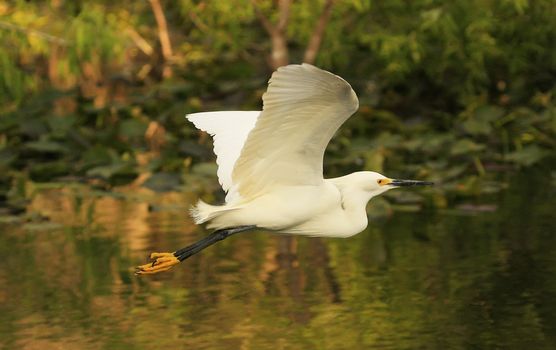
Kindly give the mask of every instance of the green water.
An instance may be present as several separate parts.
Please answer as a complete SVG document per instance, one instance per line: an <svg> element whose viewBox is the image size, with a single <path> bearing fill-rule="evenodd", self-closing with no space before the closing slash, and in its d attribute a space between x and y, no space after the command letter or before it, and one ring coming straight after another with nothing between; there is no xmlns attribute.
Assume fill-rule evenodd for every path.
<svg viewBox="0 0 556 350"><path fill-rule="evenodd" d="M366 231L350 239L281 238L260 232L242 234L217 244L166 274L144 277L133 276L133 266L144 262L149 251L172 251L207 234L194 226L184 213L195 197L191 192L156 195L133 190L112 196L75 186L35 189L25 219L4 216L0 225L0 347L7 349L434 349L556 349L556 238L554 184L541 174L514 176L509 189L492 197L468 199L473 206L442 211L410 213L398 212L372 223Z"/></svg>

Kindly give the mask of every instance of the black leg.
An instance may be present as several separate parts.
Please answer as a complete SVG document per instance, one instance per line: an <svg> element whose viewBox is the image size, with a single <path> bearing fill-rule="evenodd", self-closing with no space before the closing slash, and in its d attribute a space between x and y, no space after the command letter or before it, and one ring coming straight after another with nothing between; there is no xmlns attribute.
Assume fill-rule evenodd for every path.
<svg viewBox="0 0 556 350"><path fill-rule="evenodd" d="M250 226L243 226L227 229L218 230L210 234L206 237L196 242L189 246L180 249L173 253L174 255L180 262L203 250L211 245L216 243L229 237L234 234L242 232L256 228L255 224Z"/></svg>
<svg viewBox="0 0 556 350"><path fill-rule="evenodd" d="M215 231L206 237L184 248L180 249L173 253L153 253L149 256L154 262L138 266L135 273L138 275L153 274L168 270L175 265L215 243L227 238L232 235L237 233L242 232L256 228L255 224L248 226L243 226L220 230Z"/></svg>

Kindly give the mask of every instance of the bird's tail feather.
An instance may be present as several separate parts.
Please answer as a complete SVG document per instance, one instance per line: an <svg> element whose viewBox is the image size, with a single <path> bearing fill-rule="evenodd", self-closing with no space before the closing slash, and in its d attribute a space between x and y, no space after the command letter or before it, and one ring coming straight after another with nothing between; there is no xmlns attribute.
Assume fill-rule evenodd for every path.
<svg viewBox="0 0 556 350"><path fill-rule="evenodd" d="M199 200L196 205L192 206L190 210L190 215L194 220L195 224L201 224L209 221L226 212L233 210L238 208L232 208L224 206L220 206L210 205L201 200Z"/></svg>

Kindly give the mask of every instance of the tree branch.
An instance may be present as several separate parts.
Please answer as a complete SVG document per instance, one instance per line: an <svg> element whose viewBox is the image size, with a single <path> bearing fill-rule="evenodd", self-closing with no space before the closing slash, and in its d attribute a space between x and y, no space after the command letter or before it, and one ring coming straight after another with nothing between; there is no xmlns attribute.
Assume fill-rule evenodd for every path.
<svg viewBox="0 0 556 350"><path fill-rule="evenodd" d="M165 63L169 62L172 58L173 54L171 43L169 36L166 19L161 5L159 0L149 0L157 23L158 29L159 39L161 46L162 53ZM169 66L165 65L163 72L163 76L167 77L171 76L172 72Z"/></svg>
<svg viewBox="0 0 556 350"><path fill-rule="evenodd" d="M269 35L272 35L275 31L275 29L273 25L269 19L264 15L258 6L255 0L251 0L252 5L254 9L256 15L259 20Z"/></svg>
<svg viewBox="0 0 556 350"><path fill-rule="evenodd" d="M271 38L272 50L270 57L270 66L274 70L281 66L287 65L289 62L289 54L287 44L286 30L288 22L291 3L291 0L279 0L278 6L279 8L279 17L278 22L275 26L262 12L255 0L251 0L256 15L263 26Z"/></svg>
<svg viewBox="0 0 556 350"><path fill-rule="evenodd" d="M24 33L28 35L34 35L42 38L45 40L64 46L68 46L69 42L62 38L57 37L47 33L42 32L38 30L33 29L24 27L11 23L3 21L0 21L0 28L11 30L13 30Z"/></svg>
<svg viewBox="0 0 556 350"><path fill-rule="evenodd" d="M288 22L291 3L291 0L280 0L279 3L279 18L277 26L277 30L283 32L284 32L287 26Z"/></svg>
<svg viewBox="0 0 556 350"><path fill-rule="evenodd" d="M304 62L314 64L317 55L324 36L324 32L331 15L333 6L334 4L334 0L327 0L324 6L323 12L319 18L314 30L312 34L304 55Z"/></svg>
<svg viewBox="0 0 556 350"><path fill-rule="evenodd" d="M148 56L151 56L154 50L150 44L136 31L131 27L127 27L125 31L139 49Z"/></svg>

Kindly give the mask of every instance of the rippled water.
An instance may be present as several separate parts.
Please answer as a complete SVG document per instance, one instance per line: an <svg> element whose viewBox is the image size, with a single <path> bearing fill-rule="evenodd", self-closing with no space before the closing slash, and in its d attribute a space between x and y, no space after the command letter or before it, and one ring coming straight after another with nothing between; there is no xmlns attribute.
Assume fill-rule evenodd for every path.
<svg viewBox="0 0 556 350"><path fill-rule="evenodd" d="M535 182L525 176L516 176L510 189L494 197L472 199L473 206L439 212L399 213L373 223L366 231L350 239L283 238L261 232L240 234L200 253L166 274L144 277L134 277L132 267L144 262L150 251L173 251L207 234L193 225L185 213L195 195L184 193L157 195L143 191L108 194L76 186L36 188L25 220L15 217L1 217L0 250L0 346L9 349L274 349L556 349L556 240L554 185L537 174Z"/></svg>

